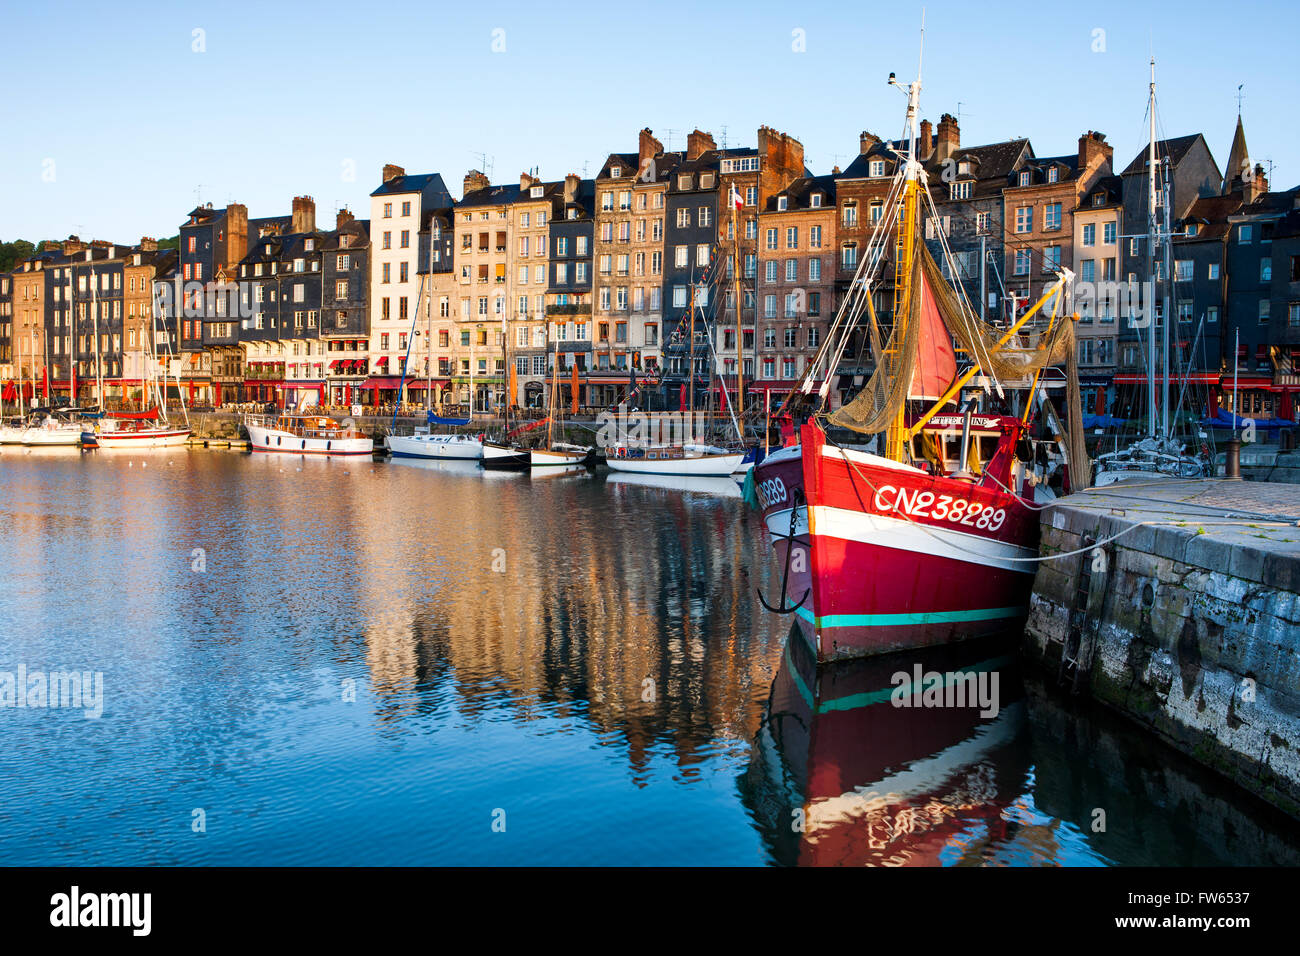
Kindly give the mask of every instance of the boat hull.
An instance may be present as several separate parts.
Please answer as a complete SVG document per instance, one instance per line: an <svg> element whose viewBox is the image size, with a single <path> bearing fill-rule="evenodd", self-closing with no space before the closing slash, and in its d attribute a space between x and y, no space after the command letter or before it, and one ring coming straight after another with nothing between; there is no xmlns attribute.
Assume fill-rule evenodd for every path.
<svg viewBox="0 0 1300 956"><path fill-rule="evenodd" d="M24 431L21 438L21 445L32 447L80 447L82 443L82 432L80 428L74 430L68 429L57 429L29 428Z"/></svg>
<svg viewBox="0 0 1300 956"><path fill-rule="evenodd" d="M532 449L530 453L530 465L535 468L544 467L573 467L585 464L591 454L587 451L562 451L543 449Z"/></svg>
<svg viewBox="0 0 1300 956"><path fill-rule="evenodd" d="M86 445L104 449L177 447L185 445L191 434L190 428L153 429L130 432L109 433L105 432L83 434L83 441Z"/></svg>
<svg viewBox="0 0 1300 956"><path fill-rule="evenodd" d="M251 423L246 423L253 452L272 452L299 455L347 456L368 455L373 454L373 441L369 438L350 437L338 438L320 438L299 436L285 431Z"/></svg>
<svg viewBox="0 0 1300 956"><path fill-rule="evenodd" d="M660 459L607 457L606 462L611 471L642 474L708 477L729 477L743 461L743 454L707 455L691 457Z"/></svg>
<svg viewBox="0 0 1300 956"><path fill-rule="evenodd" d="M529 468L531 464L531 457L529 452L519 448L486 441L482 443L483 451L481 463L485 469L496 470L524 470Z"/></svg>
<svg viewBox="0 0 1300 956"><path fill-rule="evenodd" d="M819 430L805 427L804 443L796 453L777 454L755 467L755 487L779 565L790 568L785 607L803 600L794 614L820 662L945 644L1001 631L1025 617L1036 564L1037 518L1017 496L962 480L932 475L875 456L825 446Z"/></svg>
<svg viewBox="0 0 1300 956"><path fill-rule="evenodd" d="M476 437L452 435L432 435L394 436L390 435L385 438L386 446L391 454L396 457L450 460L480 460L483 456L482 442Z"/></svg>

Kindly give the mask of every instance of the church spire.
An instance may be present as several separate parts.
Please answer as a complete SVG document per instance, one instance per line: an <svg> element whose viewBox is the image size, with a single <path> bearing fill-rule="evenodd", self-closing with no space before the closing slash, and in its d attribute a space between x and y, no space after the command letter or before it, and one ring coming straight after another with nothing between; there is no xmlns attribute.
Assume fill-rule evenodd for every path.
<svg viewBox="0 0 1300 956"><path fill-rule="evenodd" d="M1224 173L1221 194L1226 195L1240 187L1243 181L1251 175L1251 165L1245 138L1243 122L1239 112L1231 148L1227 163L1224 168Z"/></svg>

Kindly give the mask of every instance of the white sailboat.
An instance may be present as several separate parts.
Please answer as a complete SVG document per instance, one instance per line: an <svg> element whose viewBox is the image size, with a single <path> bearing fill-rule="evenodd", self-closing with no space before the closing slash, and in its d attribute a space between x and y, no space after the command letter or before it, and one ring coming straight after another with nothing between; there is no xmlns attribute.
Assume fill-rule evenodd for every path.
<svg viewBox="0 0 1300 956"><path fill-rule="evenodd" d="M530 450L530 463L533 468L562 467L580 466L588 461L592 454L592 447L553 441L554 421L558 411L558 371L558 349L552 353L557 360L551 369L550 384L547 397L548 411L546 446Z"/></svg>
<svg viewBox="0 0 1300 956"><path fill-rule="evenodd" d="M1188 454L1183 444L1173 436L1170 409L1170 326L1174 321L1169 286L1173 279L1171 208L1173 198L1169 179L1159 174L1156 133L1155 67L1152 58L1148 108L1149 122L1147 216L1147 268L1153 294L1143 305L1153 318L1148 327L1147 383L1148 387L1148 434L1124 449L1099 455L1095 462L1094 485L1101 486L1129 481L1149 481L1173 478L1194 479L1208 477L1211 464L1206 456ZM1157 363L1154 293L1158 286L1164 286L1164 295L1161 313L1162 341L1162 360ZM1162 402L1158 410L1156 397L1157 381L1161 387ZM1156 247L1161 250L1162 269L1156 266Z"/></svg>

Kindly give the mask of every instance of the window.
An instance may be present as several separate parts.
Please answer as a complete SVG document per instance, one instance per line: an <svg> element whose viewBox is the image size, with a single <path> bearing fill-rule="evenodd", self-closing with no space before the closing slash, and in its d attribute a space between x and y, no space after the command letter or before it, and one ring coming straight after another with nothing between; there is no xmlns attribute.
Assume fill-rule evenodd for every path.
<svg viewBox="0 0 1300 956"><path fill-rule="evenodd" d="M843 268L855 268L857 264L857 244L852 242L843 244L841 251L841 263Z"/></svg>
<svg viewBox="0 0 1300 956"><path fill-rule="evenodd" d="M872 160L869 164L869 176L874 178L885 176L885 162L882 160Z"/></svg>
<svg viewBox="0 0 1300 956"><path fill-rule="evenodd" d="M1014 274L1018 276L1028 275L1030 269L1030 254L1029 250L1016 250L1015 257Z"/></svg>
<svg viewBox="0 0 1300 956"><path fill-rule="evenodd" d="M409 282L409 263L404 261L399 264L399 282L404 283Z"/></svg>
<svg viewBox="0 0 1300 956"><path fill-rule="evenodd" d="M809 258L809 273L808 278L810 282L816 282L821 280L821 258Z"/></svg>
<svg viewBox="0 0 1300 956"><path fill-rule="evenodd" d="M798 261L793 258L788 258L785 263L785 281L792 282L798 281Z"/></svg>
<svg viewBox="0 0 1300 956"><path fill-rule="evenodd" d="M1018 180L1018 185L1022 187L1029 186L1031 182L1031 174L1027 171L1019 173Z"/></svg>
<svg viewBox="0 0 1300 956"><path fill-rule="evenodd" d="M1260 282L1269 282L1272 278L1272 262L1271 257L1262 257L1260 261Z"/></svg>
<svg viewBox="0 0 1300 956"><path fill-rule="evenodd" d="M383 207L383 218L392 218L392 203L385 203Z"/></svg>
<svg viewBox="0 0 1300 956"><path fill-rule="evenodd" d="M1045 247L1043 254L1043 260L1042 271L1047 272L1052 272L1060 269L1061 261L1061 246L1057 245Z"/></svg>
<svg viewBox="0 0 1300 956"><path fill-rule="evenodd" d="M1175 279L1178 281L1191 281L1193 277L1193 271L1194 265L1191 260L1176 260L1175 265Z"/></svg>
<svg viewBox="0 0 1300 956"><path fill-rule="evenodd" d="M1095 224L1085 224L1082 230L1082 245L1086 247L1094 246L1096 242L1096 229Z"/></svg>
<svg viewBox="0 0 1300 956"><path fill-rule="evenodd" d="M990 229L990 212L978 212L976 215L976 233L979 235L985 235L989 233Z"/></svg>
<svg viewBox="0 0 1300 956"><path fill-rule="evenodd" d="M1253 240L1253 225L1246 224L1239 227L1238 236L1238 242L1242 244L1250 244Z"/></svg>
<svg viewBox="0 0 1300 956"><path fill-rule="evenodd" d="M1117 240L1117 224L1114 222L1108 222L1103 225L1103 242L1108 245L1114 245Z"/></svg>
<svg viewBox="0 0 1300 956"><path fill-rule="evenodd" d="M1260 299L1258 306L1258 320L1260 324L1268 324L1270 317L1270 313L1271 303L1269 299Z"/></svg>
<svg viewBox="0 0 1300 956"><path fill-rule="evenodd" d="M682 308L686 306L686 288L682 285L675 285L673 288L673 306L676 308Z"/></svg>
<svg viewBox="0 0 1300 956"><path fill-rule="evenodd" d="M696 248L696 257L695 264L699 267L707 267L710 259L710 248L708 244L698 244ZM626 259L625 256L620 258ZM624 267L624 274L626 270Z"/></svg>
<svg viewBox="0 0 1300 956"><path fill-rule="evenodd" d="M768 283L774 283L777 281L778 265L776 261L768 261L765 265L765 281Z"/></svg>
<svg viewBox="0 0 1300 956"><path fill-rule="evenodd" d="M822 228L819 224L809 227L809 248L814 249L820 249L822 246Z"/></svg>
<svg viewBox="0 0 1300 956"><path fill-rule="evenodd" d="M690 213L688 209L684 208L678 208L677 215L676 224L678 228L688 228L690 225Z"/></svg>
<svg viewBox="0 0 1300 956"><path fill-rule="evenodd" d="M1015 231L1018 233L1024 233L1031 232L1033 228L1033 207L1023 206L1016 209L1016 224Z"/></svg>
<svg viewBox="0 0 1300 956"><path fill-rule="evenodd" d="M777 198L777 211L787 211L788 207L788 198L785 196L781 196Z"/></svg>
<svg viewBox="0 0 1300 956"><path fill-rule="evenodd" d="M710 207L704 206L698 207L698 225L701 227L706 227L711 225L711 221L712 211Z"/></svg>
<svg viewBox="0 0 1300 956"><path fill-rule="evenodd" d="M674 250L674 259L675 267L680 268L686 268L689 264L689 247L685 245L677 245Z"/></svg>
<svg viewBox="0 0 1300 956"><path fill-rule="evenodd" d="M409 248L410 242L410 230L402 230L400 236L400 248Z"/></svg>
<svg viewBox="0 0 1300 956"><path fill-rule="evenodd" d="M1059 180L1059 171L1057 167L1053 166L1048 169L1047 176L1047 182L1050 184L1056 184Z"/></svg>
<svg viewBox="0 0 1300 956"><path fill-rule="evenodd" d="M970 199L972 183L969 180L965 181L950 183L950 199L957 200L963 200Z"/></svg>
<svg viewBox="0 0 1300 956"><path fill-rule="evenodd" d="M346 299L348 295L348 280L338 280L336 283L336 299Z"/></svg>
<svg viewBox="0 0 1300 956"><path fill-rule="evenodd" d="M792 250L798 248L798 227L788 227L786 230L786 249Z"/></svg>
<svg viewBox="0 0 1300 956"><path fill-rule="evenodd" d="M1095 281L1096 274L1095 265L1095 260L1092 259L1082 260L1081 266L1080 277L1081 281L1091 283Z"/></svg>
<svg viewBox="0 0 1300 956"><path fill-rule="evenodd" d="M1210 263L1208 266L1208 271L1207 278L1211 280L1217 280L1220 275L1220 263Z"/></svg>
<svg viewBox="0 0 1300 956"><path fill-rule="evenodd" d="M846 202L842 209L842 222L845 227L856 227L858 221L857 212L857 206L855 202Z"/></svg>

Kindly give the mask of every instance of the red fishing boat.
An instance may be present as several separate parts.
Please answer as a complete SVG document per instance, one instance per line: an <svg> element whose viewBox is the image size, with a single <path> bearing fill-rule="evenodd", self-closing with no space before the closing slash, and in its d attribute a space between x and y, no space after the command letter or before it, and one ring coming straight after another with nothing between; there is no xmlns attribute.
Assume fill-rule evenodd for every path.
<svg viewBox="0 0 1300 956"><path fill-rule="evenodd" d="M1083 454L1073 323L1060 313L1071 274L1064 269L1034 305L998 324L979 317L959 287L951 286L920 236L921 217L937 216L913 147L899 147L894 184L898 217L883 216L823 348L805 372L805 380L824 382L815 397L809 385L800 391L814 406L796 444L769 456L754 469L754 493L783 568L781 597L769 609L798 616L819 661L942 644L999 630L1025 614L1036 565L1039 503L1069 489L1071 461L1076 485L1089 471ZM864 329L876 367L862 391L840 409L826 411L830 381L849 335ZM878 317L872 297L887 250L894 260L893 308ZM1064 385L1072 428L1066 428L1046 395L1048 377ZM918 81L908 87L910 143L916 143ZM873 435L870 446L850 445L845 434ZM1065 377L1044 374L1065 365Z"/></svg>

